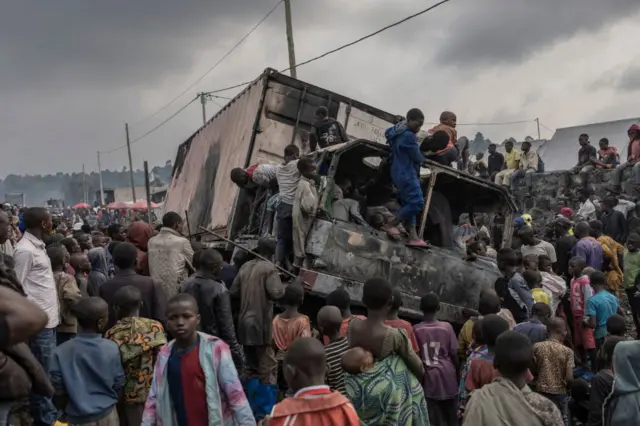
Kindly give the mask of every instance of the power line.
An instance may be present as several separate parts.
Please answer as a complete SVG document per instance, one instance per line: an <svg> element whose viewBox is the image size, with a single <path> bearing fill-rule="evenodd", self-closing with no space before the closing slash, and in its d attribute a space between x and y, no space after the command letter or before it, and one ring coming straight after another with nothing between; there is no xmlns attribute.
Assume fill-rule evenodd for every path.
<svg viewBox="0 0 640 426"><path fill-rule="evenodd" d="M196 100L200 97L197 96L189 102L163 121L139 137L134 139L130 143L132 144L137 142L144 138L155 131L162 126L172 119L184 110ZM109 154L116 151L127 148L127 144L105 151L98 151L102 154Z"/></svg>
<svg viewBox="0 0 640 426"><path fill-rule="evenodd" d="M450 1L451 0L441 0L441 1L429 7L407 17L401 20L386 26L374 32L334 49L300 63L296 64L296 68L306 65L359 43L377 35L387 30L397 26L426 13ZM213 94L245 86L251 83L253 81L247 81L223 88L208 92L208 94ZM281 73L289 71L292 68L290 67L280 71Z"/></svg>
<svg viewBox="0 0 640 426"><path fill-rule="evenodd" d="M542 123L540 121L539 125L540 123L540 126L549 131L553 133L555 133L555 130L553 130L546 126Z"/></svg>
<svg viewBox="0 0 640 426"><path fill-rule="evenodd" d="M133 144L139 141L155 131L180 113L195 101L195 100L199 99L199 96L196 96L188 103L178 110L173 114L164 120L156 126L139 137L132 140L130 144Z"/></svg>
<svg viewBox="0 0 640 426"><path fill-rule="evenodd" d="M267 20L284 1L285 0L279 0L277 4L243 37L226 53L211 67L207 71L175 97L170 101L152 114L142 119L132 123L132 125L141 123L155 116L159 113L164 110L189 91L209 74L215 69L229 56L259 27L263 23Z"/></svg>

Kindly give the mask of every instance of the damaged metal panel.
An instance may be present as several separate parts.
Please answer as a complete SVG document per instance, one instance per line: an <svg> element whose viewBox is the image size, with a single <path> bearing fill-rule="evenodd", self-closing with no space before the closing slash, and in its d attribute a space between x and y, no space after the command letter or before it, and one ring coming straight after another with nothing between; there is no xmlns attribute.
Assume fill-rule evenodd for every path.
<svg viewBox="0 0 640 426"><path fill-rule="evenodd" d="M222 110L191 138L187 152L179 168L176 168L172 182L169 188L165 205L165 211L175 211L182 215L187 209L191 227L204 226L211 228L221 228L226 226L239 189L229 179L231 169L244 165L253 132L253 128L263 91L263 79L259 79Z"/></svg>
<svg viewBox="0 0 640 426"><path fill-rule="evenodd" d="M433 247L428 250L420 250L384 239L372 230L350 230L323 220L315 220L307 244L307 252L317 258L313 269L320 273L356 283L364 281L364 277L386 277L395 287L399 287L405 296L405 307L410 310L419 311L419 301L422 296L430 292L438 294L443 302L458 308L446 316L462 316L462 308L476 308L481 290L492 288L500 273L495 265L484 261L469 262L463 259L463 254L451 250ZM358 296L361 289L353 290L353 296ZM314 291L322 292L321 288L314 287Z"/></svg>

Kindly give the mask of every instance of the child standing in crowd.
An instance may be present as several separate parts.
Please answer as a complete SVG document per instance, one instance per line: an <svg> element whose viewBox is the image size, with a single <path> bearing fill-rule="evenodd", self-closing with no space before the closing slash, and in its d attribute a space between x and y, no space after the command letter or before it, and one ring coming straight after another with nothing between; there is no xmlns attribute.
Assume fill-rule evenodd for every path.
<svg viewBox="0 0 640 426"><path fill-rule="evenodd" d="M393 292L393 299L390 311L389 312L388 318L385 322L386 325L396 328L403 329L407 332L413 349L417 353L419 353L419 347L414 334L414 330L412 326L408 321L400 319L398 315L400 309L403 305L402 294L400 290L396 288Z"/></svg>
<svg viewBox="0 0 640 426"><path fill-rule="evenodd" d="M82 298L81 294L74 277L64 272L67 251L62 245L56 244L47 247L47 254L50 259L55 281L58 296L60 316L60 322L56 329L56 336L57 346L74 337L77 333L77 320L72 311L73 305Z"/></svg>
<svg viewBox="0 0 640 426"><path fill-rule="evenodd" d="M465 381L468 374L470 362L476 358L488 356L488 350L486 345L482 336L482 319L478 319L472 326L472 343L467 360L460 364L463 366L460 373L460 380L458 386L458 409L457 416L459 419L463 418L465 408L469 398L465 385Z"/></svg>
<svg viewBox="0 0 640 426"><path fill-rule="evenodd" d="M602 349L602 367L595 376L591 382L591 387L590 394L587 426L603 426L603 406L606 398L610 395L613 388L614 374L612 369L613 363L613 356L614 350L618 343L625 341L623 337L613 336L604 343Z"/></svg>
<svg viewBox="0 0 640 426"><path fill-rule="evenodd" d="M50 377L56 391L54 399L58 408L63 409L70 425L80 425L89 424L99 426L110 426L118 424L118 414L115 406L118 401L119 392L123 387L125 378L117 345L101 336L108 319L108 305L103 299L92 297L80 300L73 309L78 322L78 335L55 349L51 364Z"/></svg>
<svg viewBox="0 0 640 426"><path fill-rule="evenodd" d="M588 299L586 313L587 323L590 328L595 329L594 334L597 350L601 347L607 334L606 325L609 318L616 314L619 309L618 298L606 290L606 275L602 272L598 271L590 274L590 282L593 287L595 294Z"/></svg>
<svg viewBox="0 0 640 426"><path fill-rule="evenodd" d="M324 425L359 426L361 423L352 404L345 396L338 392L330 390L329 386L325 386L326 361L325 350L318 340L311 338L300 338L291 345L284 358L284 374L289 387L295 392L294 396L285 399L274 407L268 419L263 423L267 426L282 426L297 425L301 426ZM243 425L248 423L237 423Z"/></svg>
<svg viewBox="0 0 640 426"><path fill-rule="evenodd" d="M597 354L593 329L589 328L585 323L585 317L589 300L593 294L593 290L590 283L589 277L583 273L586 263L585 259L581 257L573 257L569 262L569 271L573 278L570 287L571 288L570 301L573 317L573 321L574 333L573 334L575 350L579 352L581 362L583 366L587 366L587 354L592 367L595 371Z"/></svg>
<svg viewBox="0 0 640 426"><path fill-rule="evenodd" d="M293 231L292 216L295 197L300 177L297 165L300 152L298 147L294 145L287 145L284 150L284 163L277 168L276 172L276 176L279 189L280 201L277 207L276 215L277 227L277 249L275 254L276 264L279 266L287 266L291 264L289 259L293 248Z"/></svg>
<svg viewBox="0 0 640 426"><path fill-rule="evenodd" d="M533 346L533 363L537 379L537 391L555 404L562 414L565 426L568 426L568 392L573 381L574 354L571 349L563 345L567 332L565 322L561 319L556 317L549 320L548 327L549 339L543 342L537 343Z"/></svg>
<svg viewBox="0 0 640 426"><path fill-rule="evenodd" d="M361 315L351 314L351 299L349 293L343 288L339 288L328 294L325 301L327 306L335 306L340 310L342 317L342 323L340 327L340 336L346 337L349 323L355 318L364 319L367 317ZM328 338L325 335L324 342L325 346L329 342Z"/></svg>
<svg viewBox="0 0 640 426"><path fill-rule="evenodd" d="M531 319L527 322L516 325L513 330L521 333L527 336L533 345L546 340L548 336L547 327L546 325L551 317L551 310L548 304L544 303L537 303L533 305Z"/></svg>
<svg viewBox="0 0 640 426"><path fill-rule="evenodd" d="M509 330L507 322L503 319L496 315L488 315L482 319L481 331L484 342L487 346L487 354L470 360L469 367L464 382L468 397L470 397L474 391L481 388L485 385L491 383L498 375L497 371L493 368L494 354L494 349L497 338L503 333Z"/></svg>
<svg viewBox="0 0 640 426"><path fill-rule="evenodd" d="M523 277L527 283L528 287L530 288L531 294L535 303L544 303L548 305L550 304L550 300L549 296L542 288L542 278L540 273L536 270L525 270L523 273ZM537 263L535 263L536 267L537 269Z"/></svg>
<svg viewBox="0 0 640 426"><path fill-rule="evenodd" d="M339 309L334 306L324 306L319 311L317 317L317 321L320 333L324 336L329 339L329 343L325 344L325 353L327 365L327 384L331 390L338 391L346 396L346 390L344 384L344 371L342 367L342 356L349 348L349 343L346 337L340 335L340 329L342 322L342 317Z"/></svg>
<svg viewBox="0 0 640 426"><path fill-rule="evenodd" d="M608 336L615 336L624 338L626 333L626 325L625 318L618 314L610 316L606 323L606 327Z"/></svg>
<svg viewBox="0 0 640 426"><path fill-rule="evenodd" d="M318 196L315 184L316 172L316 167L310 157L304 157L297 161L297 167L301 177L299 180L295 194L292 213L294 260L294 266L298 268L302 267L305 256L306 239L315 218L316 211L318 207Z"/></svg>
<svg viewBox="0 0 640 426"><path fill-rule="evenodd" d="M256 425L254 417L241 385L228 345L216 337L196 331L200 318L196 300L188 294L180 293L168 302L167 321L168 332L176 338L161 348L154 370L154 376L144 410L142 426L163 425L171 425L175 422L180 426L210 424L229 425Z"/></svg>
<svg viewBox="0 0 640 426"><path fill-rule="evenodd" d="M303 287L295 283L286 286L283 297L277 302L285 309L283 313L276 315L272 322L273 332L273 345L276 352L276 359L278 362L278 374L280 391L284 392L288 389L282 373L282 362L289 347L294 341L301 337L311 337L311 329L309 317L298 312L298 308L303 304L304 292Z"/></svg>
<svg viewBox="0 0 640 426"><path fill-rule="evenodd" d="M490 384L474 393L469 402L463 425L468 426L524 425L531 426L554 426L562 424L562 418L559 411L551 401L532 391L527 385L528 368L531 362L532 354L532 348L526 337L516 332L507 331L498 338L495 345L495 354L494 361L498 377Z"/></svg>
<svg viewBox="0 0 640 426"><path fill-rule="evenodd" d="M118 345L122 364L125 372L125 380L123 398L119 404L120 422L122 426L137 426L141 424L144 407L152 382L154 365L160 348L167 342L162 325L158 322L150 319L140 317L140 309L142 305L142 294L138 288L131 286L124 286L116 292L114 301L119 319L114 326L105 333L105 337Z"/></svg>
<svg viewBox="0 0 640 426"><path fill-rule="evenodd" d="M521 274L517 271L518 261L518 257L517 252L509 248L501 249L498 255L498 266L503 276L496 281L495 286L496 291L502 302L503 307L510 310L516 322L519 323L528 320L534 301L528 286Z"/></svg>
<svg viewBox="0 0 640 426"><path fill-rule="evenodd" d="M552 267L553 265L549 257L545 255L540 255L538 258L539 271L542 278L542 287L550 296L550 304L552 315L557 315L559 305L567 290L567 284L565 279L554 273Z"/></svg>
<svg viewBox="0 0 640 426"><path fill-rule="evenodd" d="M478 310L480 315L477 317L473 317L465 322L458 336L458 357L461 365L464 365L472 345L474 343L473 332L474 325L486 315L495 314L501 316L500 299L494 291L488 290L484 290L480 295ZM512 324L510 324L510 328L516 325L511 317ZM511 312L504 310L510 315Z"/></svg>
<svg viewBox="0 0 640 426"><path fill-rule="evenodd" d="M457 372L458 368L457 343L456 336L451 324L436 320L436 315L440 308L439 297L434 293L429 293L421 298L420 306L424 316L424 320L413 328L420 349L419 353L426 367L424 377L422 382L428 407L430 423L431 426L440 426L455 425L457 421Z"/></svg>
<svg viewBox="0 0 640 426"><path fill-rule="evenodd" d="M70 259L70 266L74 269L76 282L81 294L85 297L89 296L88 291L88 283L87 274L91 272L91 265L86 254L82 253L72 253Z"/></svg>
<svg viewBox="0 0 640 426"><path fill-rule="evenodd" d="M640 234L634 232L629 235L627 241L627 247L628 251L624 253L623 257L624 275L624 285L631 309L634 323L636 327L637 337L640 341L640 292L635 279L640 275Z"/></svg>

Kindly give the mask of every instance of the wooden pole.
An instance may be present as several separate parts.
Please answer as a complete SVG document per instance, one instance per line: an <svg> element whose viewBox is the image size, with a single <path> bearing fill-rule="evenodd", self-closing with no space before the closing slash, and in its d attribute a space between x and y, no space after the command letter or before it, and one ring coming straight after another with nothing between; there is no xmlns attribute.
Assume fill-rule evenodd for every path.
<svg viewBox="0 0 640 426"><path fill-rule="evenodd" d="M284 0L285 8L286 29L288 49L290 72L291 77L297 78L296 64L294 42L292 24L292 18L291 5L290 0Z"/></svg>
<svg viewBox="0 0 640 426"><path fill-rule="evenodd" d="M149 178L148 165L147 161L144 161L145 184L147 207L148 221L149 225L152 225L152 217L150 193L150 185Z"/></svg>
<svg viewBox="0 0 640 426"><path fill-rule="evenodd" d="M137 200L135 190L134 178L134 174L132 164L132 159L130 141L128 123L125 123L126 142L128 154L130 180L130 182L132 193L132 201L134 204Z"/></svg>

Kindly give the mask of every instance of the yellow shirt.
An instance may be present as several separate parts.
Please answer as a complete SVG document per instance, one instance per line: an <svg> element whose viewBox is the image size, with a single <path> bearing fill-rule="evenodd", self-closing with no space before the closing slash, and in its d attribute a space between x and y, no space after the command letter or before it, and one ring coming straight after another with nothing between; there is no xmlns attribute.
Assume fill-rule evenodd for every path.
<svg viewBox="0 0 640 426"><path fill-rule="evenodd" d="M521 156L521 152L515 149L515 148L509 153L510 152L505 152L505 160L507 168L507 169L512 170L517 168L519 160L520 160Z"/></svg>
<svg viewBox="0 0 640 426"><path fill-rule="evenodd" d="M550 298L548 294L544 292L544 290L540 288L535 288L530 291L535 302L536 303L544 303L548 305L550 304Z"/></svg>

